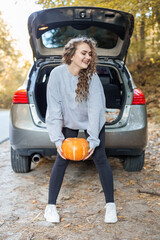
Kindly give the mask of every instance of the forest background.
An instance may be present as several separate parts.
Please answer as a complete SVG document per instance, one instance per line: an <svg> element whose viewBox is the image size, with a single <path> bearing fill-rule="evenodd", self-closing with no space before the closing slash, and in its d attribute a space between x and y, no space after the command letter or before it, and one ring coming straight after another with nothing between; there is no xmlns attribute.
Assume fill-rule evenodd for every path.
<svg viewBox="0 0 160 240"><path fill-rule="evenodd" d="M135 21L134 31L132 36L131 43L127 57L127 65L137 86L145 93L148 112L148 117L158 123L160 120L160 110L159 112L160 104L160 2L156 0L126 0L128 1L120 0L80 0L82 1L74 0L37 0L36 3L42 5L44 9L62 6L89 6L104 7L129 12L134 15ZM22 57L22 53L14 48L14 40L10 34L8 27L2 17L0 12L1 29L0 27L0 108L10 109L14 92L24 82L31 64L28 60L24 61L21 61Z"/></svg>

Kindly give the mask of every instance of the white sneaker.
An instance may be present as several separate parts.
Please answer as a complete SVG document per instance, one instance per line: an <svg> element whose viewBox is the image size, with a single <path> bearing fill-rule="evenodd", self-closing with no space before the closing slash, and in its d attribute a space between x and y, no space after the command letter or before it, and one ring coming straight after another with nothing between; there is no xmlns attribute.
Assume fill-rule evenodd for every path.
<svg viewBox="0 0 160 240"><path fill-rule="evenodd" d="M56 206L57 205L50 204L49 203L46 207L45 211L44 216L45 217L47 222L59 223L60 221L60 217L57 211Z"/></svg>
<svg viewBox="0 0 160 240"><path fill-rule="evenodd" d="M105 219L104 222L109 223L116 223L118 221L117 216L116 210L116 206L114 202L110 202L112 203L107 203L105 207L106 209Z"/></svg>

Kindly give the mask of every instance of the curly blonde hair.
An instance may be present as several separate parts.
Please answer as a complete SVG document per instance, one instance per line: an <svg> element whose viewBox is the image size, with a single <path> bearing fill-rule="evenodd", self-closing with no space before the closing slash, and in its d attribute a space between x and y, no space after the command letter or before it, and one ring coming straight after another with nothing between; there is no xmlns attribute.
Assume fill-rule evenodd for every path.
<svg viewBox="0 0 160 240"><path fill-rule="evenodd" d="M96 43L93 39L85 37L79 37L71 39L66 45L65 45L62 58L63 62L69 65L70 65L72 61L71 60L75 53L77 49L77 46L82 43L87 43L91 49L92 56L91 59L90 63L87 69L82 69L80 70L78 80L76 92L76 100L77 102L81 102L87 100L88 95L89 91L89 81L90 81L92 76L96 71L96 61L97 57L96 50Z"/></svg>

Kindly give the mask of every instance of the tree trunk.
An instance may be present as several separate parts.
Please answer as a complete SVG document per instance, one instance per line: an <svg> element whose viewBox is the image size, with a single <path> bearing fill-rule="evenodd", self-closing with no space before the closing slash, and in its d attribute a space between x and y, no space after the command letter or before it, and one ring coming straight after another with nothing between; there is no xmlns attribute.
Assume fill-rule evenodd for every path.
<svg viewBox="0 0 160 240"><path fill-rule="evenodd" d="M145 56L146 49L145 48L145 44L146 46L145 41L145 14L143 13L142 15L140 29L140 59L143 59Z"/></svg>
<svg viewBox="0 0 160 240"><path fill-rule="evenodd" d="M160 13L158 7L155 12L156 18L156 22L157 20L159 31L160 29Z"/></svg>

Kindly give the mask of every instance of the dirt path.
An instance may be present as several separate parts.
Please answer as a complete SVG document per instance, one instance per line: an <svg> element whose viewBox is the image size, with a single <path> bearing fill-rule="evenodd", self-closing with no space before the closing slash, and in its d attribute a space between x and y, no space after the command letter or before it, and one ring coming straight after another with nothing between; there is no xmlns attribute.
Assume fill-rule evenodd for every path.
<svg viewBox="0 0 160 240"><path fill-rule="evenodd" d="M47 201L48 189L48 183L53 162L43 158L38 165L33 165L33 169L30 173L24 174L15 174L12 170L10 164L10 150L9 141L0 145L0 174L1 178L0 197L0 239L11 240L107 240L160 240L160 183L159 179L160 169L160 133L158 126L150 123L149 126L149 140L146 152L145 168L140 172L129 173L124 171L118 159L114 158L109 158L113 173L114 178L115 198L119 221L115 224L104 224L105 204L104 197L95 167L92 161L82 162L73 162L68 166L61 191L58 200L58 209L61 216L61 224L53 224L45 222L43 215L44 209Z"/></svg>

